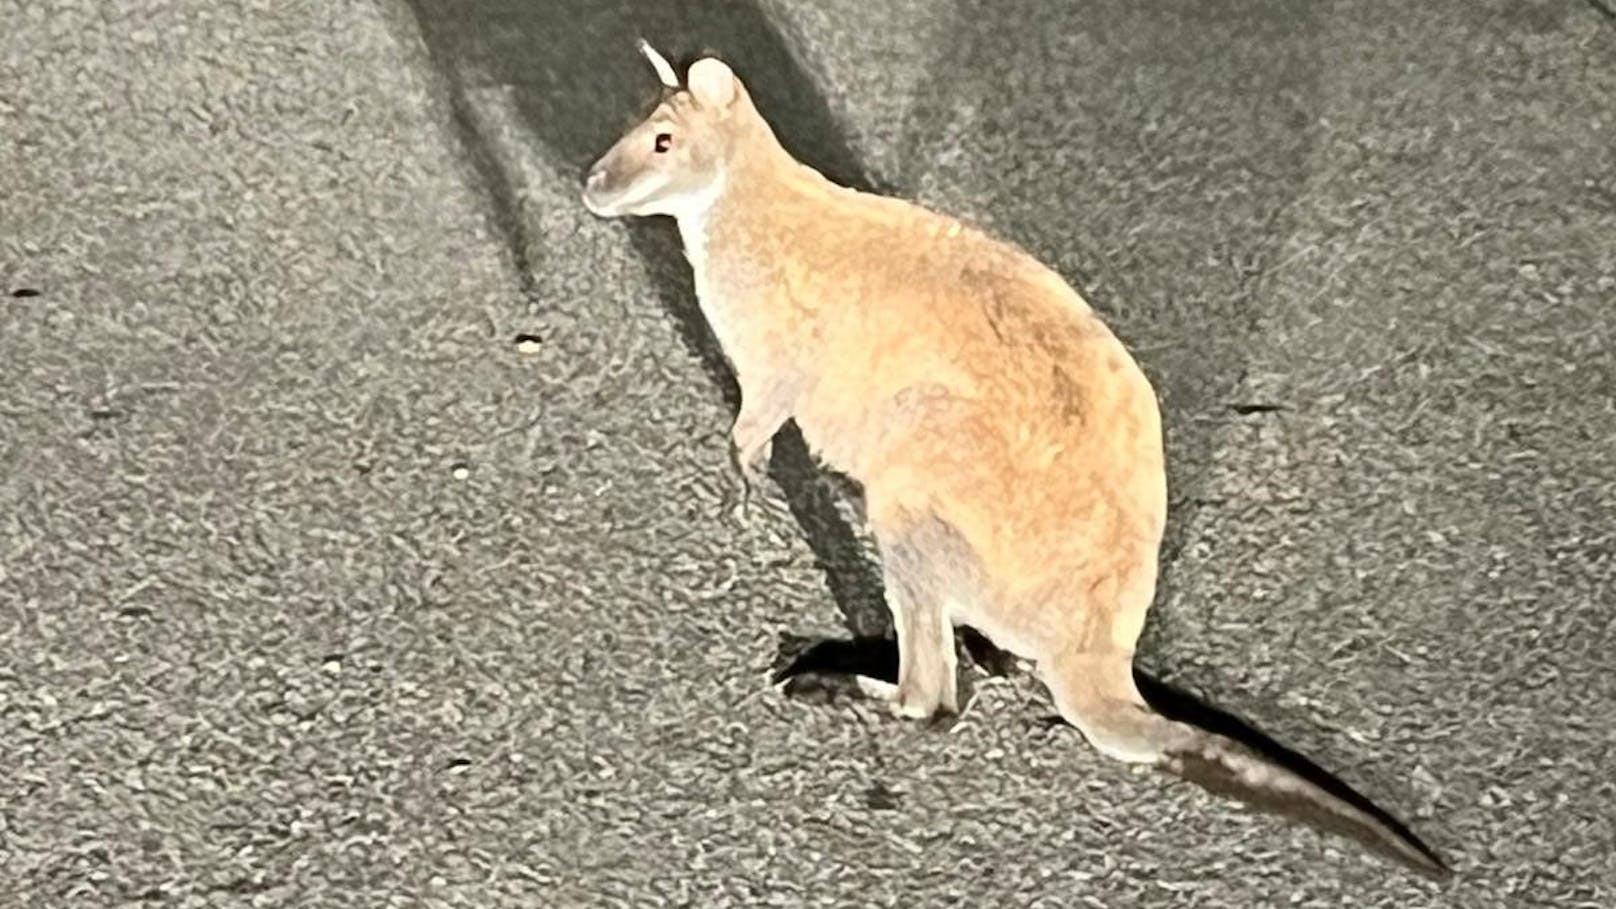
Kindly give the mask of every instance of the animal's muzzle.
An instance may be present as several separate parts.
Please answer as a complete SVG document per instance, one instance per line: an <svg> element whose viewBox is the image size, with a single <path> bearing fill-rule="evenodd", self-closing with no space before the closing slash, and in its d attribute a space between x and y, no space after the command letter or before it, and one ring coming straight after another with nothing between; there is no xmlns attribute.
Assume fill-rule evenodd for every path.
<svg viewBox="0 0 1616 909"><path fill-rule="evenodd" d="M587 208L594 214L603 216L608 214L607 205L613 195L609 190L608 170L598 163L588 174L585 179L582 200Z"/></svg>

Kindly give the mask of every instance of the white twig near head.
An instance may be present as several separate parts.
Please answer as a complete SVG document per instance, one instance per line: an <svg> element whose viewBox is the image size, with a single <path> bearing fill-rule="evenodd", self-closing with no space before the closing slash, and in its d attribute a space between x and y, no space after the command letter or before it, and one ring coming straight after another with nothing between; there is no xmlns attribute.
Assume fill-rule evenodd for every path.
<svg viewBox="0 0 1616 909"><path fill-rule="evenodd" d="M680 87L679 79L673 67L668 60L652 47L647 40L641 38L638 42L638 49L648 60L656 72L659 79L666 87L676 89Z"/></svg>

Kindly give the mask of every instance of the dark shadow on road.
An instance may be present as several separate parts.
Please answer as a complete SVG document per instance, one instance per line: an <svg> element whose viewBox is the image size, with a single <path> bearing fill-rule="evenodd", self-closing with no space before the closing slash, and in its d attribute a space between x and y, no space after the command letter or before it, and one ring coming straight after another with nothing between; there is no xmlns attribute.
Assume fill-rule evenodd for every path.
<svg viewBox="0 0 1616 909"><path fill-rule="evenodd" d="M772 681L778 683L800 675L860 675L895 683L898 676L897 642L890 635L862 635L849 640L825 640L782 634L777 659L771 666ZM1016 670L1014 656L992 644L984 635L967 625L956 628L959 645L964 656L991 676L1006 676Z"/></svg>
<svg viewBox="0 0 1616 909"><path fill-rule="evenodd" d="M658 90L654 75L634 46L642 36L682 68L705 52L722 56L737 69L785 144L797 156L839 182L861 188L873 188L814 81L773 24L753 2L685 0L404 0L448 89L459 136L485 188L515 264L525 280L543 268L544 238L532 236L522 219L513 177L501 171L490 138L481 134L470 94L477 85L503 86L529 134L543 142L567 179L577 179L648 107ZM829 587L855 634L889 626L879 575L853 530L837 511L836 494L816 468L799 433L790 426L776 441L770 475L777 481L828 579ZM682 336L735 411L739 394L718 346L696 305L689 271L670 220L652 219L621 221Z"/></svg>

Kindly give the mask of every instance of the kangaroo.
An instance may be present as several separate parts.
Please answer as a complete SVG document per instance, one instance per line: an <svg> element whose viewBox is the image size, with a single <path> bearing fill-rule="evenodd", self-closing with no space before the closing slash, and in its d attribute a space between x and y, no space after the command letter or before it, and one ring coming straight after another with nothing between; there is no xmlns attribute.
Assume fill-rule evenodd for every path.
<svg viewBox="0 0 1616 909"><path fill-rule="evenodd" d="M1452 874L1443 860L1403 825L1336 780L1324 786L1223 735L1159 715L1142 697L1132 672L1135 647L1155 592L1167 501L1162 431L1156 393L1139 365L1081 296L1060 276L1017 247L919 205L839 186L788 154L730 66L714 56L695 60L681 81L673 65L643 40L638 45L662 84L661 100L645 121L629 130L587 173L582 202L597 217L670 215L676 220L700 305L738 379L742 401L731 433L731 453L748 490L760 480L776 431L793 418L817 459L861 484L900 650L898 682L860 686L885 698L902 718L958 712L954 625L968 625L1035 665L1061 716L1108 757L1159 768L1262 809L1352 837L1380 854L1437 879Z"/></svg>

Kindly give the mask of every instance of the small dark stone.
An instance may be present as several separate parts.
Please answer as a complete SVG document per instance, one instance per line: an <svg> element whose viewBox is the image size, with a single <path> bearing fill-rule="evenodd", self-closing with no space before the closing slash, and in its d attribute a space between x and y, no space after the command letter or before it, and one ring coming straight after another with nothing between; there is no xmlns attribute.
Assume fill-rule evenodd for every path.
<svg viewBox="0 0 1616 909"><path fill-rule="evenodd" d="M1229 405L1228 409L1239 415L1247 415L1276 412L1284 410L1284 405L1272 403L1238 403Z"/></svg>
<svg viewBox="0 0 1616 909"><path fill-rule="evenodd" d="M42 293L38 289L26 287L22 287L13 290L10 295L15 298L30 298L39 296Z"/></svg>
<svg viewBox="0 0 1616 909"><path fill-rule="evenodd" d="M900 796L892 790L878 782L873 784L865 791L864 796L866 804L870 809L878 811L887 811L894 810L898 807Z"/></svg>

